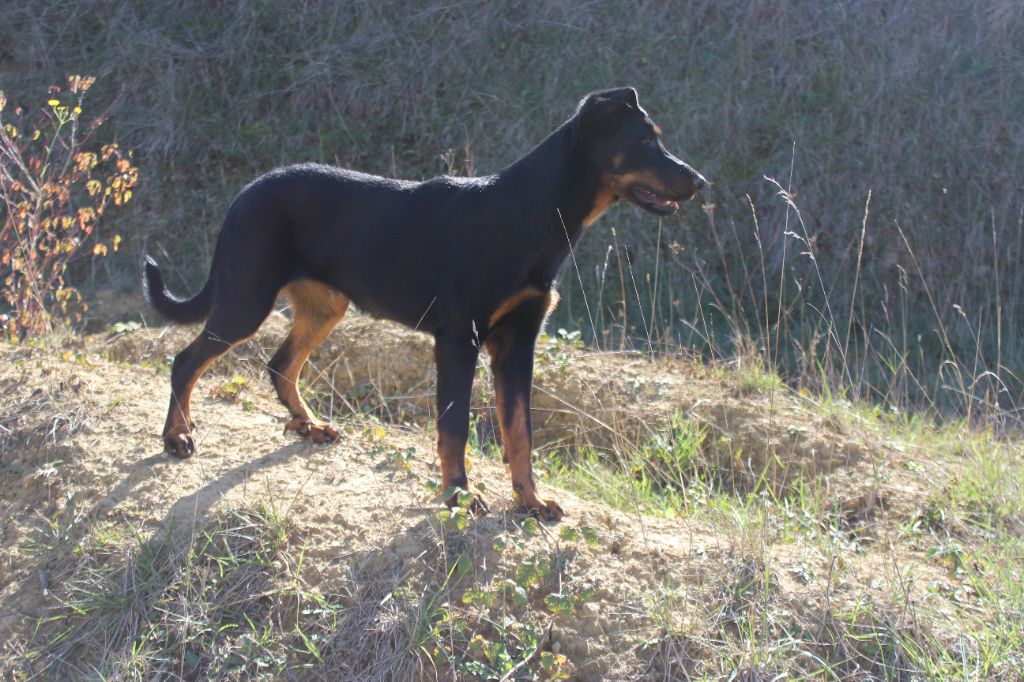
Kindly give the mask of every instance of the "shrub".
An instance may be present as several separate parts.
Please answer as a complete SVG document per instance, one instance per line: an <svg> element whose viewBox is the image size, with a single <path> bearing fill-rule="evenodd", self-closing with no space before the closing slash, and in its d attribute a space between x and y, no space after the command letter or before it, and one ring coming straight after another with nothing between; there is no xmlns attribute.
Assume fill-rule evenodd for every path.
<svg viewBox="0 0 1024 682"><path fill-rule="evenodd" d="M3 211L0 233L0 272L3 278L0 330L9 338L21 340L28 336L52 332L55 321L70 326L80 321L87 307L76 288L67 283L68 265L82 256L102 257L119 246L120 235L100 239L96 228L109 205L121 206L130 200L139 175L129 152L122 151L116 143L101 144L93 141L96 132L106 119L101 115L86 123L83 118L83 101L95 78L71 75L66 89L50 85L46 106L34 113L15 107L11 123L2 119L7 97L0 91L0 205Z"/></svg>

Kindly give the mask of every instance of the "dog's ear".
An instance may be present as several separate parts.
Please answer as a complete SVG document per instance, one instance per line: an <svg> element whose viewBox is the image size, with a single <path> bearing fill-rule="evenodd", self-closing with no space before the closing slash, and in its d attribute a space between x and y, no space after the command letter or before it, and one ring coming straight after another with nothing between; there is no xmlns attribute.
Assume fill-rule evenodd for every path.
<svg viewBox="0 0 1024 682"><path fill-rule="evenodd" d="M619 108L624 107L634 109L639 109L638 96L637 91L632 87L619 88L595 92L588 95L583 102L583 108L592 107Z"/></svg>
<svg viewBox="0 0 1024 682"><path fill-rule="evenodd" d="M638 97L635 89L631 87L627 87L590 93L581 103L577 114L580 132L584 138L592 138L596 136L605 136L613 134L626 117L639 111Z"/></svg>
<svg viewBox="0 0 1024 682"><path fill-rule="evenodd" d="M637 91L632 87L626 87L616 91L621 93L622 102L627 106L634 109L639 109L638 96Z"/></svg>

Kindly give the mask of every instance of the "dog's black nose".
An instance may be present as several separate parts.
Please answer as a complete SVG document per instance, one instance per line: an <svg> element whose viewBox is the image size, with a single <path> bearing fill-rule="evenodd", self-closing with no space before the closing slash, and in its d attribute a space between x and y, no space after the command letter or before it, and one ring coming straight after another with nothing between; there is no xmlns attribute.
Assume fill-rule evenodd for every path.
<svg viewBox="0 0 1024 682"><path fill-rule="evenodd" d="M695 189L699 191L701 189L706 185L706 181L704 177L698 173L694 172L692 176L692 181Z"/></svg>

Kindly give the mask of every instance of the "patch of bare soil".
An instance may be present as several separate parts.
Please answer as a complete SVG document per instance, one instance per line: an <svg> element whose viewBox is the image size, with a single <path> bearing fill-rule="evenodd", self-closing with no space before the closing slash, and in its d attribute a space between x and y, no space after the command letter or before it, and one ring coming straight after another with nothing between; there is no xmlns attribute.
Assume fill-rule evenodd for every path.
<svg viewBox="0 0 1024 682"><path fill-rule="evenodd" d="M485 483L494 513L472 522L460 542L472 548L470 571L446 582L443 553L451 542L434 518L441 505L426 484L437 476L429 424L433 386L430 340L423 336L353 316L317 352L307 376L323 413L332 410L343 437L328 447L312 446L283 433L283 409L275 402L268 381L254 377L286 331L286 320L276 315L256 337L199 382L192 410L199 425L196 456L185 462L164 456L159 435L170 395L166 360L187 343L193 331L153 328L71 342L61 350L0 344L0 536L4 550L0 571L0 639L31 645L40 635L39 619L58 613L63 586L79 570L58 519L101 520L151 539L173 527L195 527L219 512L258 504L271 506L286 517L301 546L310 588L326 595L362 590L360 618L342 621L312 678L360 678L343 654L374 639L397 591L464 590L471 584L492 584L538 556L561 557L545 588L554 591L586 585L588 600L567 613L545 610L541 591L516 608L544 613L551 626L545 647L569 657L575 679L668 679L702 654L699 614L729 617L731 588L753 560L772 563L773 591L800 610L858 597L875 581L899 580L891 566L871 554L838 560L819 549L797 545L754 547L741 529L624 513L559 490L547 490L570 515L562 522L524 536L510 507L508 478L500 463L475 459L470 478ZM916 483L897 466L901 454L864 427L834 423L794 395L737 394L723 378L685 361L589 352L558 344L541 347L534 395L539 446L603 445L643 440L683 414L712 428L723 465L770 479L781 490L797 473L827 478L830 491L852 517L884 516L920 503ZM404 653L419 677L446 677L450 673L422 662L427 654L414 648ZM587 543L560 534L563 527L595 529L597 540ZM481 370L476 408L486 413L490 394L486 372ZM915 578L942 580L942 571L921 562ZM518 539L500 554L493 549L494 538L511 534ZM239 370L246 378L235 391L224 387ZM364 648L364 670L381 672Z"/></svg>
<svg viewBox="0 0 1024 682"><path fill-rule="evenodd" d="M867 429L817 412L817 405L788 391L741 391L726 373L714 373L699 365L680 358L649 358L635 352L605 353L580 349L551 339L539 343L534 382L533 415L536 442L545 448L587 445L606 448L643 442L669 427L674 417L691 419L708 426L718 463L741 475L769 481L780 488L800 476L832 475L841 488L858 497L875 467L892 447ZM371 411L393 423L428 424L434 412L434 377L432 342L429 337L393 324L350 315L313 354L303 376L311 389L335 404L321 404L321 412ZM121 335L110 341L105 351L109 358L131 362L164 361L187 344L194 332L161 328ZM235 361L257 368L263 366L288 331L286 316L275 312L253 340L234 352ZM483 359L474 398L486 426L496 430L489 422L493 392Z"/></svg>

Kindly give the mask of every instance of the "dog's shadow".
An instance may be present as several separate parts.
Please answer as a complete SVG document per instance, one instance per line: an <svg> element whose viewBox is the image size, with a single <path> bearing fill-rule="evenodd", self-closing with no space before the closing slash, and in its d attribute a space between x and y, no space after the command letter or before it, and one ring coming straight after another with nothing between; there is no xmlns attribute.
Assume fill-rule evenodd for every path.
<svg viewBox="0 0 1024 682"><path fill-rule="evenodd" d="M344 668L356 678L386 677L397 656L415 655L409 639L421 636L438 621L442 604L461 602L463 592L470 584L485 584L494 576L500 561L494 548L496 536L515 530L518 515L497 511L488 516L470 519L467 527L460 530L437 519L443 505L424 504L418 495L408 495L408 501L392 510L396 532L378 546L353 550L336 546L318 560L319 566L305 570L300 582L310 581L325 598L337 607L338 621L323 634L320 666L329 678ZM191 561L181 549L196 541L196 536L224 520L217 505L230 491L268 469L284 465L296 457L316 458L321 449L302 442L288 444L221 472L196 489L176 500L163 515L163 522L154 523L134 555L166 558L173 561ZM107 514L172 467L196 466L196 461L179 461L160 453L140 460L131 465L123 478L96 504L95 514ZM146 594L151 597L172 588L181 571L173 568L158 572L162 585L147 584ZM118 644L127 651L134 644L129 637ZM366 647L365 637L373 637L375 646ZM395 480L394 485L410 484ZM363 653L353 659L355 650Z"/></svg>
<svg viewBox="0 0 1024 682"><path fill-rule="evenodd" d="M420 655L439 637L450 614L451 605L463 603L463 596L471 587L490 584L499 577L501 563L495 540L500 535L515 531L517 515L495 512L487 516L469 519L466 528L458 529L450 522L440 523L436 515L445 508L439 503L436 509L410 505L418 513L403 515L412 525L406 525L380 546L349 553L337 558L340 570L320 582L318 587L324 599L336 608L337 624L322 635L318 663L311 672L314 679L396 679L396 671L402 670L401 678L418 676L414 673L424 662ZM439 679L457 679L458 675L451 669L452 678L433 667L439 664L436 660L429 663L433 671L425 679L437 674Z"/></svg>
<svg viewBox="0 0 1024 682"><path fill-rule="evenodd" d="M303 618L302 632L315 634L317 649L316 659L293 659L304 671L300 679L404 679L436 673L440 679L457 678L456 673L435 667L448 665L425 654L444 630L453 604L461 604L468 587L500 582L501 572L511 570L496 547L497 536L516 533L523 516L499 509L484 517L470 518L464 528L438 518L444 508L439 499L425 504L421 495L410 494L388 510L390 534L374 545L360 536L358 548L334 545L306 563L302 527L279 558L221 575L218 580L236 590L237 605L250 627L273 628L290 618ZM261 532L237 523L263 524L259 514L219 503L234 489L266 470L287 464L297 457L310 458L309 467L326 465L325 450L305 443L292 443L226 469L173 502L122 557L132 564L119 569L134 579L109 581L99 596L105 603L130 604L140 624L159 628L161 619L176 618L175 606L167 606L168 595L181 595L183 582L219 573L205 568L203 552L209 547L248 550L246 543ZM43 653L32 669L56 677L86 664L100 670L111 661L130 659L140 633L126 627L99 647L88 637L68 648L45 626L32 635ZM161 453L135 461L96 506L93 515L109 515L156 480L165 479L169 468L195 466L196 462L174 460ZM182 679L198 679L209 672L208 661L199 660L179 671ZM277 574L281 565L295 569L307 563L298 573ZM412 478L392 481L392 486L414 485ZM292 609L284 619L280 608ZM278 591L283 598L265 598ZM184 585L190 595L195 585ZM70 627L65 617L60 628Z"/></svg>
<svg viewBox="0 0 1024 682"><path fill-rule="evenodd" d="M195 491L177 500L166 513L161 527L166 527L187 519L198 521L205 518L210 508L236 486L246 483L250 478L264 468L281 465L298 456L315 456L316 450L307 443L297 442L282 446L257 458L246 461L217 475ZM130 498L133 492L168 468L175 467L196 466L194 459L178 460L164 453L159 453L140 460L131 465L125 477L94 505L94 516L113 510Z"/></svg>

